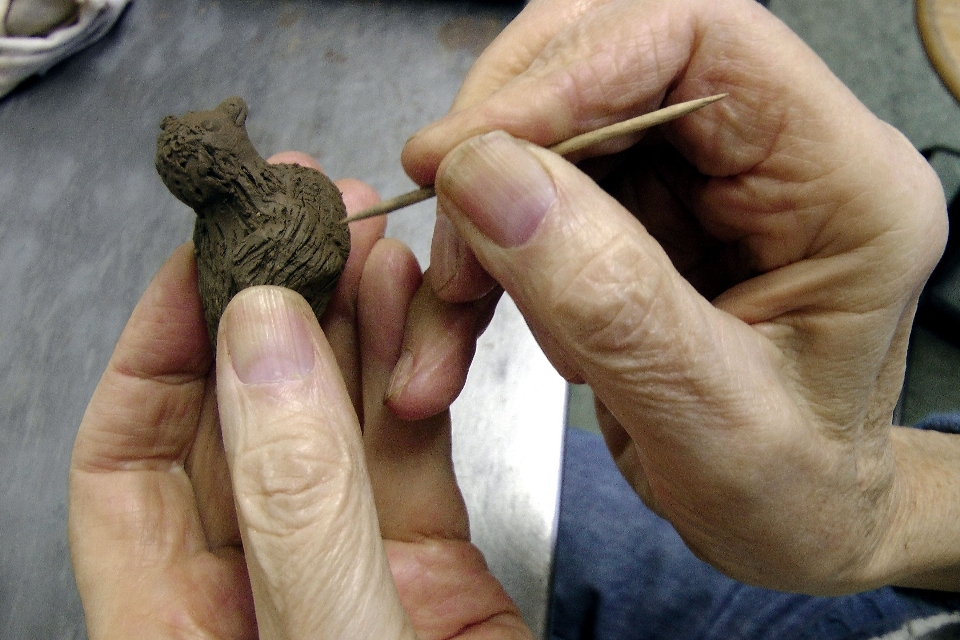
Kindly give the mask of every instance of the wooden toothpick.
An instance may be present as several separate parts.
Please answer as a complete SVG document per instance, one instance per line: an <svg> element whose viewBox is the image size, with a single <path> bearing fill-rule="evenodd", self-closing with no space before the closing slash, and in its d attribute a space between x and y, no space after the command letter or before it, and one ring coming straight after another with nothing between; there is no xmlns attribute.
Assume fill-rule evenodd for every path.
<svg viewBox="0 0 960 640"><path fill-rule="evenodd" d="M639 132L648 128L674 120L715 102L729 95L724 93L680 103L586 133L581 134L552 146L548 149L560 155L567 155L618 137ZM434 187L427 186L381 202L371 207L344 219L342 223L349 223L386 214L399 209L428 199L436 195Z"/></svg>

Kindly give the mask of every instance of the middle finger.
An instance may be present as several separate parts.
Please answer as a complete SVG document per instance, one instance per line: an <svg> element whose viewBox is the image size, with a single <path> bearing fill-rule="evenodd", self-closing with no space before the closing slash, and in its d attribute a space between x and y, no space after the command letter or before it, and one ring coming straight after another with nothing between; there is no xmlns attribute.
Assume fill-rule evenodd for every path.
<svg viewBox="0 0 960 640"><path fill-rule="evenodd" d="M411 302L422 280L418 264L409 249L396 241L383 240L373 249L364 270L358 299L361 354L363 359L364 443L382 534L385 539L411 541L426 537L437 538L468 539L466 510L453 471L449 411L444 411L424 420L405 421L397 418L384 401L392 371L400 356L403 342L404 322Z"/></svg>

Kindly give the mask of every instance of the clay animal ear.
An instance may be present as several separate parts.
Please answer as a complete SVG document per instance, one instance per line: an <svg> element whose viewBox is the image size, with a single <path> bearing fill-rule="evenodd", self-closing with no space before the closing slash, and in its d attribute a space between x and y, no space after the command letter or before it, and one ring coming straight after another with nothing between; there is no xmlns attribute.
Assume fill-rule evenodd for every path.
<svg viewBox="0 0 960 640"><path fill-rule="evenodd" d="M177 119L174 115L167 115L161 120L160 125L161 130L166 131Z"/></svg>
<svg viewBox="0 0 960 640"><path fill-rule="evenodd" d="M238 96L234 96L225 100L218 106L218 110L223 111L226 115L232 119L237 126L243 126L245 122L248 113L248 109L244 100Z"/></svg>

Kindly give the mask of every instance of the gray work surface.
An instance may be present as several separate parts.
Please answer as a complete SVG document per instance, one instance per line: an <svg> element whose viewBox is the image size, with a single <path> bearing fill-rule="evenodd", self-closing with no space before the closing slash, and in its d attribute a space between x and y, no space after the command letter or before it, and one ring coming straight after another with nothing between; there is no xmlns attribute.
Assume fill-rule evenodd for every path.
<svg viewBox="0 0 960 640"><path fill-rule="evenodd" d="M404 139L447 109L463 77L484 44L518 12L519 5L439 2L135 0L114 30L104 40L0 101L0 584L0 636L6 640L83 638L86 634L69 560L65 530L68 465L73 439L83 411L132 308L161 262L191 234L192 214L166 191L153 170L154 142L162 115L212 107L229 95L241 94L249 104L248 130L263 155L294 148L314 155L332 177L358 177L389 197L413 187L398 165ZM557 503L565 387L540 353L514 307L505 301L481 343L466 391L454 408L456 465L470 509L473 536L539 636L545 631ZM387 234L406 240L425 263L433 221L432 202L392 215Z"/></svg>

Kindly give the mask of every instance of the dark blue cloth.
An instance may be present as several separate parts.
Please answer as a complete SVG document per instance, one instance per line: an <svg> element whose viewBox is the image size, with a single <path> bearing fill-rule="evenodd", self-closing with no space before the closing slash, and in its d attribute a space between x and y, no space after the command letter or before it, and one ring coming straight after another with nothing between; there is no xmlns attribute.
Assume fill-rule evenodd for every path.
<svg viewBox="0 0 960 640"><path fill-rule="evenodd" d="M921 429L941 431L947 433L960 434L960 414L948 413L929 414L922 422L915 426Z"/></svg>
<svg viewBox="0 0 960 640"><path fill-rule="evenodd" d="M861 594L828 598L785 593L744 585L720 574L690 552L670 525L647 509L619 473L601 437L572 427L567 431L555 565L555 583L550 636L555 640L801 640L855 640L872 638L901 628L907 621L960 610L960 595L889 587ZM960 433L960 416L937 416L923 426Z"/></svg>

